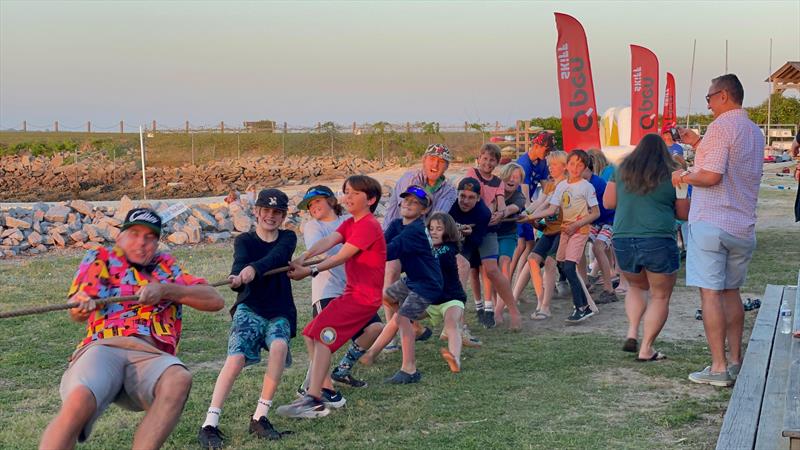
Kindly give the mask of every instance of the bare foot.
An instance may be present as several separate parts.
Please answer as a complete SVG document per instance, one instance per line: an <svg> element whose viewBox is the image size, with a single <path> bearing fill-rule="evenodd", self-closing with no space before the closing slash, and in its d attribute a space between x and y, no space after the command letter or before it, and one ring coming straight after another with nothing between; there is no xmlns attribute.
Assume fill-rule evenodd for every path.
<svg viewBox="0 0 800 450"><path fill-rule="evenodd" d="M375 358L369 351L363 355L359 358L359 362L364 365L366 366L370 366L374 364L374 360Z"/></svg>
<svg viewBox="0 0 800 450"><path fill-rule="evenodd" d="M517 331L521 330L522 326L521 321L522 323L521 316L518 311L516 314L512 314L510 318L510 324L509 329L513 331Z"/></svg>

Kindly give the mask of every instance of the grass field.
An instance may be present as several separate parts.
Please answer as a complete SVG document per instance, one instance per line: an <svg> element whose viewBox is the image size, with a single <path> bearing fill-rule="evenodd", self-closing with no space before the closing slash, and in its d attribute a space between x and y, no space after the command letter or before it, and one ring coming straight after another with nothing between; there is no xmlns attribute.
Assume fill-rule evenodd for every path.
<svg viewBox="0 0 800 450"><path fill-rule="evenodd" d="M303 156L310 155L355 156L370 159L390 158L399 159L410 158L416 160L429 144L440 142L447 144L457 157L467 161L473 158L487 137L478 132L443 132L435 134L425 134L417 132L389 131L382 135L375 133L367 133L360 135L330 130L318 132L260 133L206 132L189 134L181 133L155 133L145 139L146 143L148 166L173 166L192 163L194 150L194 163L199 164L229 158L271 155ZM102 152L110 158L139 159L139 133L33 132L18 132L0 131L0 156L17 154L27 151L35 155L51 155L55 152L68 152L71 156L77 149L79 161Z"/></svg>
<svg viewBox="0 0 800 450"><path fill-rule="evenodd" d="M687 373L705 365L708 357L703 338L660 343L659 348L672 358L656 364L640 364L618 349L623 332L570 334L528 328L520 333L479 329L469 312L471 326L485 343L482 349L465 349L462 374L452 375L438 355L439 342L434 339L418 346L418 363L424 379L419 385L394 387L381 382L399 367L399 353L383 355L372 368L357 366L356 373L371 383L365 390L343 389L348 406L319 421L295 421L272 416L277 428L296 432L279 443L258 442L247 435L247 423L256 405L265 363L244 370L224 408L221 425L232 448L422 448L713 448L730 391L691 384L686 379ZM65 312L3 320L0 361L0 448L32 448L59 406L58 384L68 356L82 332L82 325L69 321ZM229 317L226 311L209 314L186 309L180 356L194 374L194 384L182 419L165 446L172 449L193 448L216 378L224 358ZM59 302L82 255L78 252L0 262L0 310L5 311L27 306ZM790 284L797 268L784 263L798 260L797 249L785 243L799 241L800 232L772 230L759 234L759 245L750 272L749 291L763 292L765 282ZM112 406L97 424L90 440L80 448L102 449L127 447L141 415ZM192 272L213 279L220 278L230 268L230 244L183 248L175 252ZM307 364L301 338L291 342L296 365L287 370L275 400L276 406L293 400ZM309 320L309 281L294 284L301 325ZM227 304L233 302L232 292L224 290Z"/></svg>

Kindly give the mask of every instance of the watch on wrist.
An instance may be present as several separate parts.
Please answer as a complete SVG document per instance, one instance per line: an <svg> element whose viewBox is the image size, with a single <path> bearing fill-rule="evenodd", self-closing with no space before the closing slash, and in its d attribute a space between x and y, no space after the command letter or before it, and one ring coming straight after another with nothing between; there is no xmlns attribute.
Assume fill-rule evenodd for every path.
<svg viewBox="0 0 800 450"><path fill-rule="evenodd" d="M310 268L310 274L312 278L317 276L319 274L319 270L317 266L318 265L311 265Z"/></svg>

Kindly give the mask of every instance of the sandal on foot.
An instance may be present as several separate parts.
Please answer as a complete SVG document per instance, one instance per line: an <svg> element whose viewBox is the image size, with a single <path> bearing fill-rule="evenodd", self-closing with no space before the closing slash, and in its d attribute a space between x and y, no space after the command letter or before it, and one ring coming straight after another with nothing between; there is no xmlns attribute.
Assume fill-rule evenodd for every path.
<svg viewBox="0 0 800 450"><path fill-rule="evenodd" d="M636 363L637 362L650 362L659 361L667 359L666 355L658 351L654 351L656 352L649 358L638 358L640 357L635 358Z"/></svg>
<svg viewBox="0 0 800 450"><path fill-rule="evenodd" d="M536 311L531 315L531 319L534 320L545 320L550 318L550 314L545 313L540 311Z"/></svg>
<svg viewBox="0 0 800 450"><path fill-rule="evenodd" d="M440 353L442 357L448 365L452 373L460 373L460 363L456 359L454 355L446 348L440 348Z"/></svg>
<svg viewBox="0 0 800 450"><path fill-rule="evenodd" d="M637 339L631 338L627 338L629 339L626 339L624 344L622 348L623 351L631 353L638 353L638 343Z"/></svg>

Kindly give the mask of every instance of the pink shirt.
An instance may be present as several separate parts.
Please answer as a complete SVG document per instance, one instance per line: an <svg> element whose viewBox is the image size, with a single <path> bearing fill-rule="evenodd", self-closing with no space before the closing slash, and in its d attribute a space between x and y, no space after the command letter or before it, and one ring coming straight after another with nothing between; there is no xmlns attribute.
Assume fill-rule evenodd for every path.
<svg viewBox="0 0 800 450"><path fill-rule="evenodd" d="M747 113L743 108L724 112L711 123L697 149L694 167L723 175L719 184L711 187L693 187L689 218L689 222L704 222L712 224L737 237L750 238L754 236L755 229L757 200L763 167L764 134L748 117Z"/></svg>
<svg viewBox="0 0 800 450"><path fill-rule="evenodd" d="M488 179L483 178L477 169L473 167L467 170L466 177L471 177L477 179L481 186L481 191L480 195L486 205L492 212L497 211L496 202L497 196L505 196L505 183L498 177L492 174L492 178Z"/></svg>

